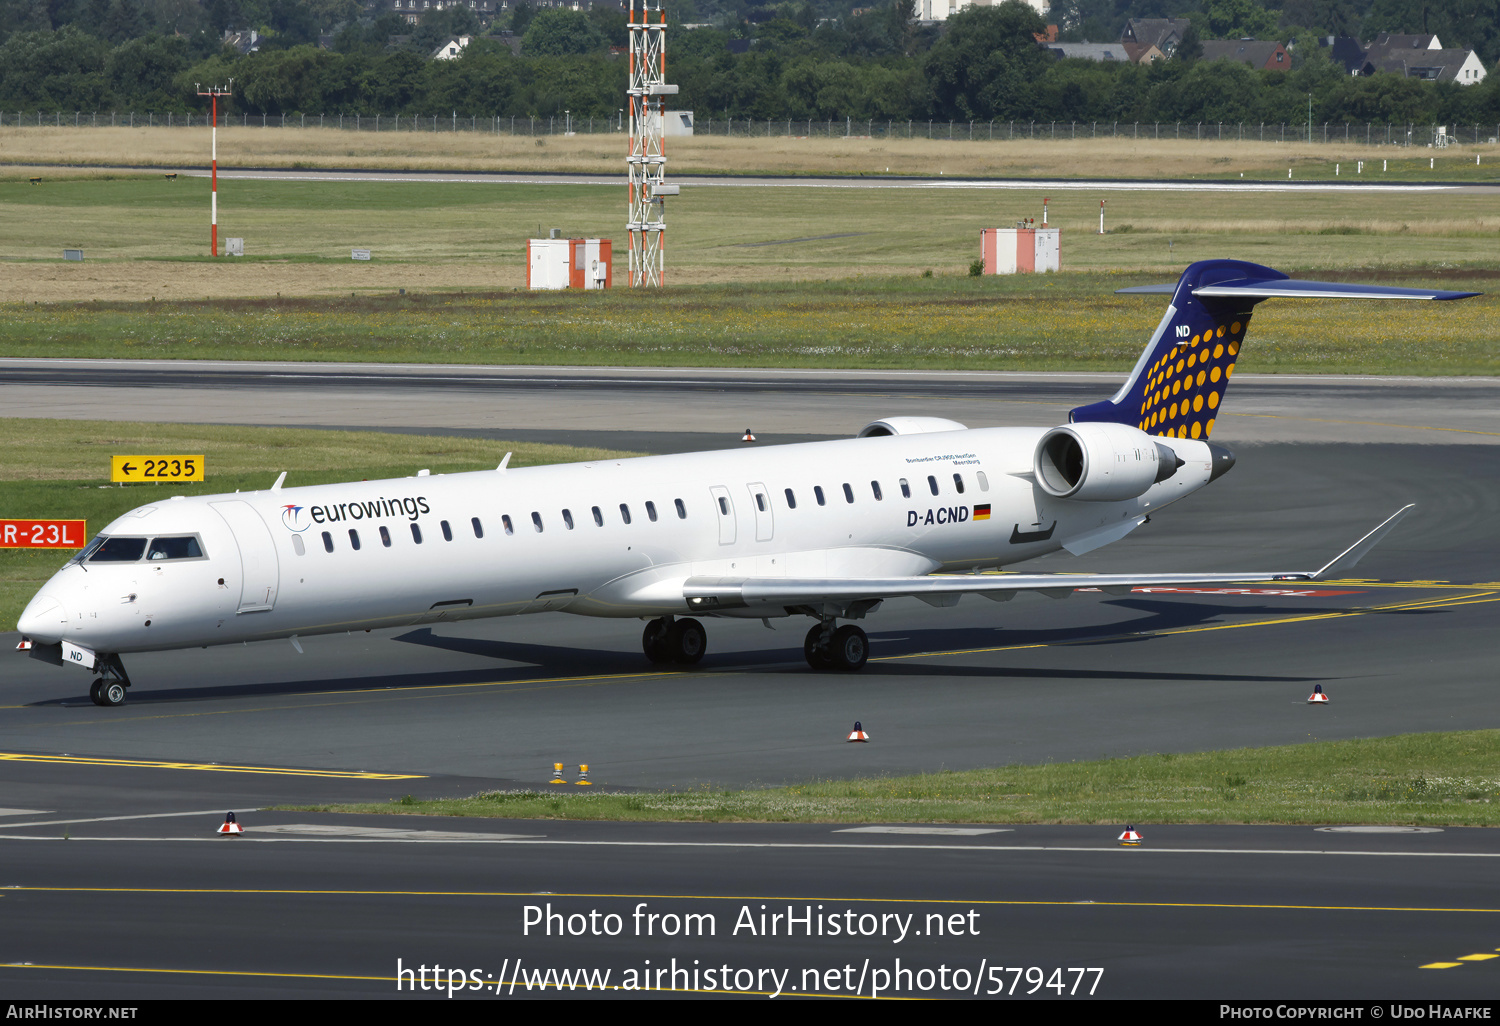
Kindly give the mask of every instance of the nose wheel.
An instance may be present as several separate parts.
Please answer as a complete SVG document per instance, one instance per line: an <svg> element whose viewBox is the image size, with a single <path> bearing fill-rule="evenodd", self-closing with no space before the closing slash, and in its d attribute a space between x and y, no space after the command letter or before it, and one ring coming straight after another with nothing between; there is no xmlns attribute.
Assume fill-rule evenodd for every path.
<svg viewBox="0 0 1500 1026"><path fill-rule="evenodd" d="M123 705L126 695L126 686L119 681L100 677L93 682L90 689L90 697L94 704L107 707Z"/></svg>

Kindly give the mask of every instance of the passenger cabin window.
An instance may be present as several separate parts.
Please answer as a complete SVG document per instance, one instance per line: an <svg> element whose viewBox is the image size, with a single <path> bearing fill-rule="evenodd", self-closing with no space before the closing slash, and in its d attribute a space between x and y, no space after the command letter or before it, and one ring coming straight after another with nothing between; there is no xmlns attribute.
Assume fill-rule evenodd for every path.
<svg viewBox="0 0 1500 1026"><path fill-rule="evenodd" d="M196 536L184 537L161 537L153 539L148 549L147 556L148 561L154 561L204 558Z"/></svg>
<svg viewBox="0 0 1500 1026"><path fill-rule="evenodd" d="M539 513L534 511L531 516L535 531L538 533L543 533L543 527L542 520Z"/></svg>
<svg viewBox="0 0 1500 1026"><path fill-rule="evenodd" d="M650 501L645 501L645 508L650 522L657 522L658 516L654 502Z"/></svg>
<svg viewBox="0 0 1500 1026"><path fill-rule="evenodd" d="M413 521L410 525L410 529L414 543L418 544L422 544L422 536L420 528L418 524Z"/></svg>
<svg viewBox="0 0 1500 1026"><path fill-rule="evenodd" d="M562 509L562 516L566 529L570 530L574 530L574 522L570 509Z"/></svg>
<svg viewBox="0 0 1500 1026"><path fill-rule="evenodd" d="M883 500L882 490L878 481L870 481L873 497L878 501Z"/></svg>
<svg viewBox="0 0 1500 1026"><path fill-rule="evenodd" d="M451 527L447 520L441 520L440 527L445 541L452 541L453 537Z"/></svg>
<svg viewBox="0 0 1500 1026"><path fill-rule="evenodd" d="M929 475L927 479L932 496L936 496L939 494L939 490L937 482L934 476Z"/></svg>
<svg viewBox="0 0 1500 1026"><path fill-rule="evenodd" d="M90 557L89 562L133 562L140 559L145 550L147 540L143 538L109 537Z"/></svg>
<svg viewBox="0 0 1500 1026"><path fill-rule="evenodd" d="M321 535L324 547L326 552L331 553L334 551L334 547L333 540L330 533L325 531Z"/></svg>
<svg viewBox="0 0 1500 1026"><path fill-rule="evenodd" d="M826 505L825 496L821 486L814 486L814 493L817 504L820 506Z"/></svg>
<svg viewBox="0 0 1500 1026"><path fill-rule="evenodd" d="M631 522L631 516L628 505L625 503L621 503L619 507L621 516L624 524L629 525Z"/></svg>
<svg viewBox="0 0 1500 1026"><path fill-rule="evenodd" d="M756 492L755 497L758 510L762 512L766 511L767 507L767 503L766 496L762 493Z"/></svg>
<svg viewBox="0 0 1500 1026"><path fill-rule="evenodd" d="M505 535L513 535L514 533L513 523L509 515L501 515L502 523Z"/></svg>
<svg viewBox="0 0 1500 1026"><path fill-rule="evenodd" d="M785 495L786 501L789 509L796 509L796 502L794 493L791 488L785 488Z"/></svg>
<svg viewBox="0 0 1500 1026"><path fill-rule="evenodd" d="M727 498L722 497L718 497L718 503L721 513L721 515L728 516L730 512Z"/></svg>
<svg viewBox="0 0 1500 1026"><path fill-rule="evenodd" d="M679 498L674 500L675 508L679 519L686 519L687 514L683 500Z"/></svg>
<svg viewBox="0 0 1500 1026"><path fill-rule="evenodd" d="M471 519L471 525L476 539L483 539L483 528L480 520L477 516Z"/></svg>
<svg viewBox="0 0 1500 1026"><path fill-rule="evenodd" d="M847 503L854 503L854 498L852 487L847 483L843 483L842 488Z"/></svg>
<svg viewBox="0 0 1500 1026"><path fill-rule="evenodd" d="M899 480L900 489L903 497L909 499L911 498L911 490L907 479L903 478Z"/></svg>
<svg viewBox="0 0 1500 1026"><path fill-rule="evenodd" d="M593 506L591 509L593 518L597 526L601 527L604 526L604 520L601 509L597 506Z"/></svg>
<svg viewBox="0 0 1500 1026"><path fill-rule="evenodd" d="M965 491L965 486L961 474L955 473L953 477L956 490L959 494L963 494Z"/></svg>
<svg viewBox="0 0 1500 1026"><path fill-rule="evenodd" d="M977 481L982 491L989 491L989 484L986 474L982 471L978 471L976 474Z"/></svg>
<svg viewBox="0 0 1500 1026"><path fill-rule="evenodd" d="M292 535L292 545L295 553L299 556L305 555L305 546L301 534Z"/></svg>
<svg viewBox="0 0 1500 1026"><path fill-rule="evenodd" d="M359 536L357 530L352 528L348 530L351 547L355 550L359 550L361 546Z"/></svg>
<svg viewBox="0 0 1500 1026"><path fill-rule="evenodd" d="M380 538L383 546L388 548L391 547L391 539L387 526L379 526L379 532Z"/></svg>

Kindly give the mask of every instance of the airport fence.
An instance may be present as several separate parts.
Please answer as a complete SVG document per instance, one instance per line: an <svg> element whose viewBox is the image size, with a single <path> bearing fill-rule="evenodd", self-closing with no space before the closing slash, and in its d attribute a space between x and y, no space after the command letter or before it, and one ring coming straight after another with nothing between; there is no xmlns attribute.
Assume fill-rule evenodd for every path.
<svg viewBox="0 0 1500 1026"><path fill-rule="evenodd" d="M824 119L766 119L696 118L692 134L710 136L853 139L920 139L954 141L1034 141L1106 138L1273 143L1357 144L1391 146L1495 145L1500 138L1500 125L1351 122L1308 123L977 121L900 120L844 117ZM515 136L598 135L623 133L623 118L514 115L485 116L386 114L259 114L239 113L220 116L221 128L317 128L361 132L465 132ZM210 117L205 114L145 111L75 112L37 110L30 112L0 112L0 127L127 127L206 128Z"/></svg>

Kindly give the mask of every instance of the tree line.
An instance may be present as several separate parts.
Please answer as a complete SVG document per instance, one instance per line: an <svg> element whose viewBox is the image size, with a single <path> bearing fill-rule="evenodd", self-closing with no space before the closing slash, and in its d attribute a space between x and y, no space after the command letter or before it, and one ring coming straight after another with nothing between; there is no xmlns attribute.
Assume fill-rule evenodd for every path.
<svg viewBox="0 0 1500 1026"><path fill-rule="evenodd" d="M681 86L677 106L705 119L1129 122L1324 123L1500 123L1500 73L1475 86L1425 82L1388 74L1352 78L1330 61L1310 31L1294 37L1290 71L1259 71L1237 62L1178 59L1147 65L1057 59L1034 43L1044 20L1020 0L993 7L972 7L952 17L941 34L911 21L911 0L900 0L835 25L811 18L809 5L789 6L756 26L753 46L729 49L737 29L702 28L668 34L668 78ZM202 112L195 84L234 81L234 96L220 111L255 114L554 116L568 110L581 117L612 119L625 104L626 59L608 48L625 30L619 13L542 10L526 17L518 56L506 38L478 36L457 60L432 60L415 48L390 45L391 28L409 28L393 18L346 23L330 50L307 42L242 54L227 46L204 51L190 35L148 34L115 42L77 26L12 32L0 47L0 110ZM470 15L456 7L455 22Z"/></svg>

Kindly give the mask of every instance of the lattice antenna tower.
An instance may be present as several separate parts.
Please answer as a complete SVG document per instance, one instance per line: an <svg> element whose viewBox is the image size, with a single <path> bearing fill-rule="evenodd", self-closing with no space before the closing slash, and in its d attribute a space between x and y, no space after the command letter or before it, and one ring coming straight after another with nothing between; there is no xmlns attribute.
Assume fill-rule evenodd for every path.
<svg viewBox="0 0 1500 1026"><path fill-rule="evenodd" d="M666 156L664 150L665 96L678 94L678 87L665 81L666 21L662 0L630 0L628 26L630 43L628 92L629 114L629 153L627 158L629 177L629 286L634 287L661 287L664 273L665 195L676 195L679 189L665 185Z"/></svg>

